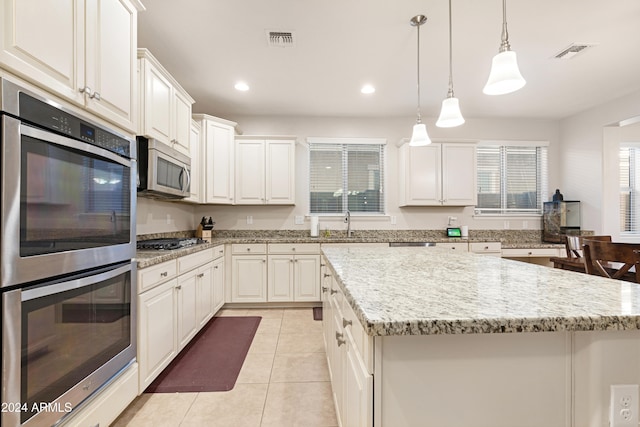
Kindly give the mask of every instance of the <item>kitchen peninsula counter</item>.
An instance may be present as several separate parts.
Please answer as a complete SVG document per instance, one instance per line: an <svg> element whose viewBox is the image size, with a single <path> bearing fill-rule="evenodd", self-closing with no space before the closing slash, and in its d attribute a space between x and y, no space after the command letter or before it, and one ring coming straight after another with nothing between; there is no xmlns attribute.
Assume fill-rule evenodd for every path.
<svg viewBox="0 0 640 427"><path fill-rule="evenodd" d="M323 284L323 328L334 397L343 425L411 427L416 426L461 427L599 427L607 425L611 384L640 384L640 285L474 253L456 253L436 247L360 248L332 246L323 248L327 280Z"/></svg>
<svg viewBox="0 0 640 427"><path fill-rule="evenodd" d="M455 253L437 248L347 248L332 247L322 249L338 283L367 333L372 336L495 333L563 331L619 330L640 329L640 286L634 283L613 280L494 257L465 253Z"/></svg>

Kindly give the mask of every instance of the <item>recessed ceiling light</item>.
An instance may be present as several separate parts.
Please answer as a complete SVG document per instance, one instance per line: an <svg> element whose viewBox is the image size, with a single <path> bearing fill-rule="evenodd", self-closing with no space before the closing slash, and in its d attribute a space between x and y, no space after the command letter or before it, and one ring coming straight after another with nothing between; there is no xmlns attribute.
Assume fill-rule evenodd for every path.
<svg viewBox="0 0 640 427"><path fill-rule="evenodd" d="M249 87L247 83L243 82L239 82L234 85L235 89L239 91L248 91L249 89Z"/></svg>
<svg viewBox="0 0 640 427"><path fill-rule="evenodd" d="M365 84L361 89L361 93L366 94L371 94L375 92L375 87L369 84Z"/></svg>

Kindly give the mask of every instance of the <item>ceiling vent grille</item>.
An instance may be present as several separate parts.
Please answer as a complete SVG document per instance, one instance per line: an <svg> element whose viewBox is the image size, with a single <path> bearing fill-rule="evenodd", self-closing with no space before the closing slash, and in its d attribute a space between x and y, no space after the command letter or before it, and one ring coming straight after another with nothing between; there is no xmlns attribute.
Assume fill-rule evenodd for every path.
<svg viewBox="0 0 640 427"><path fill-rule="evenodd" d="M295 42L294 33L290 31L267 31L268 45L271 47L295 47Z"/></svg>
<svg viewBox="0 0 640 427"><path fill-rule="evenodd" d="M555 55L554 58L559 59L567 60L572 58L579 54L584 52L590 48L595 46L594 44L578 43L572 43L572 44Z"/></svg>

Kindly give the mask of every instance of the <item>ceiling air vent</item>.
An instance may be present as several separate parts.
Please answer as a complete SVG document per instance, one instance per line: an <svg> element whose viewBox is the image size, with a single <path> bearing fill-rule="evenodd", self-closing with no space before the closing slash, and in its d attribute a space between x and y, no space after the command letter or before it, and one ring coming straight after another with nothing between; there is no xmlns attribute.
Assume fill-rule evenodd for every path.
<svg viewBox="0 0 640 427"><path fill-rule="evenodd" d="M562 60L570 59L592 47L596 45L592 44L580 43L572 43L572 44L555 55L554 58L559 59L564 59Z"/></svg>
<svg viewBox="0 0 640 427"><path fill-rule="evenodd" d="M268 43L269 47L295 47L294 33L290 31L267 31Z"/></svg>

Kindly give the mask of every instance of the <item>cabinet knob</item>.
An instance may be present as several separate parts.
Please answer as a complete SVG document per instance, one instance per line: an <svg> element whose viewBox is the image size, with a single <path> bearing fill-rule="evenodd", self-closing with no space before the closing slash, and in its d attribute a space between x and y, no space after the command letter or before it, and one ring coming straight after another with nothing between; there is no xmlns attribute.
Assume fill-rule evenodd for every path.
<svg viewBox="0 0 640 427"><path fill-rule="evenodd" d="M266 260L264 259L261 261L264 263L266 263Z"/></svg>
<svg viewBox="0 0 640 427"><path fill-rule="evenodd" d="M291 250L294 251L297 249L294 247L293 246Z"/></svg>
<svg viewBox="0 0 640 427"><path fill-rule="evenodd" d="M333 289L331 289L330 292L331 295L337 294L338 291Z"/></svg>
<svg viewBox="0 0 640 427"><path fill-rule="evenodd" d="M290 263L293 263L295 261L292 259L291 258Z"/></svg>
<svg viewBox="0 0 640 427"><path fill-rule="evenodd" d="M182 286L181 285L177 285L175 288L178 290L180 290Z"/></svg>
<svg viewBox="0 0 640 427"><path fill-rule="evenodd" d="M323 287L325 286L321 287L323 293L326 293L329 288L327 287Z"/></svg>
<svg viewBox="0 0 640 427"><path fill-rule="evenodd" d="M221 254L225 251L222 250L220 250L219 253Z"/></svg>
<svg viewBox="0 0 640 427"><path fill-rule="evenodd" d="M532 252L528 252L528 255L532 255Z"/></svg>
<svg viewBox="0 0 640 427"><path fill-rule="evenodd" d="M347 326L352 326L353 323L352 320L348 320L344 318L343 319L342 324L344 329Z"/></svg>
<svg viewBox="0 0 640 427"><path fill-rule="evenodd" d="M487 246L485 246L484 249L487 250L490 248Z"/></svg>
<svg viewBox="0 0 640 427"><path fill-rule="evenodd" d="M218 269L218 268L217 264L215 267L214 265L214 269Z"/></svg>
<svg viewBox="0 0 640 427"><path fill-rule="evenodd" d="M204 273L201 273L196 276L199 278L200 278L204 277Z"/></svg>
<svg viewBox="0 0 640 427"><path fill-rule="evenodd" d="M344 344L346 344L346 340L342 339L344 338L344 334L342 333L336 332L336 339L338 347L339 347Z"/></svg>
<svg viewBox="0 0 640 427"><path fill-rule="evenodd" d="M323 275L326 279L326 277L330 277L331 275L332 274L324 273Z"/></svg>
<svg viewBox="0 0 640 427"><path fill-rule="evenodd" d="M168 272L164 272L160 273L160 276L163 277L168 277Z"/></svg>
<svg viewBox="0 0 640 427"><path fill-rule="evenodd" d="M250 252L251 249L249 248L247 248L247 252Z"/></svg>

